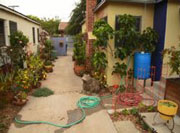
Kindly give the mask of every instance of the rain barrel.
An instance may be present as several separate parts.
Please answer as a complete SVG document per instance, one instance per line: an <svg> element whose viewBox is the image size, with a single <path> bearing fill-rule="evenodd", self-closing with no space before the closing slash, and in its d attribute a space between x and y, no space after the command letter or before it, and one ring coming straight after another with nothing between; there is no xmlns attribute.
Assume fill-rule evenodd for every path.
<svg viewBox="0 0 180 133"><path fill-rule="evenodd" d="M150 74L151 60L151 53L137 52L136 54L135 52L134 59L134 78L139 79L145 79L143 80L150 78Z"/></svg>

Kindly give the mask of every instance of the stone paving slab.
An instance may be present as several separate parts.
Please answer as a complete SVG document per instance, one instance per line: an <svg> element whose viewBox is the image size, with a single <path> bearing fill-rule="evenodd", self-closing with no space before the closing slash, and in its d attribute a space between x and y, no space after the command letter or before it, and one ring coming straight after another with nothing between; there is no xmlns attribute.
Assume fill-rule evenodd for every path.
<svg viewBox="0 0 180 133"><path fill-rule="evenodd" d="M139 133L141 132L137 130L134 125L131 121L116 121L118 122L114 122L114 124L116 128L118 133Z"/></svg>

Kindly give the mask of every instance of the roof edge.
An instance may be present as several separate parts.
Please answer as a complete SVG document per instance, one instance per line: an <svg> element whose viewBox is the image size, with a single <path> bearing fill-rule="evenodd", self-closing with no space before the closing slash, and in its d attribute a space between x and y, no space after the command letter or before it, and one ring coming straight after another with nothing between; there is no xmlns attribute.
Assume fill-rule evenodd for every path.
<svg viewBox="0 0 180 133"><path fill-rule="evenodd" d="M39 25L41 24L39 23L38 22L33 20L27 16L23 14L8 7L4 5L0 4L0 9L1 9L8 12L20 17L26 20L36 24Z"/></svg>
<svg viewBox="0 0 180 133"><path fill-rule="evenodd" d="M121 2L132 3L136 3L149 4L156 4L161 2L164 0L147 1L142 1L134 0L130 1L124 0L102 0L94 9L93 11L95 12L99 10L105 3L110 2Z"/></svg>

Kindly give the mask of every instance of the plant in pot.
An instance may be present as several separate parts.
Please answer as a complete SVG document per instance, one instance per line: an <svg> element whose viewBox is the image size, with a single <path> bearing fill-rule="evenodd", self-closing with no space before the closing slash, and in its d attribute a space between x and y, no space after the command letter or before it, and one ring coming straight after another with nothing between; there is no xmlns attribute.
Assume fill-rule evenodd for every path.
<svg viewBox="0 0 180 133"><path fill-rule="evenodd" d="M34 77L33 80L33 88L39 88L41 84L39 81L40 79L41 73L43 68L44 62L40 57L39 55L29 55L31 56L27 56L26 63L27 63L27 67L32 73Z"/></svg>
<svg viewBox="0 0 180 133"><path fill-rule="evenodd" d="M13 70L11 73L5 73L7 74L1 73L0 74L0 102L2 101L6 101L7 103L11 103L14 96L14 93L12 91L12 87L14 83L14 79L15 73Z"/></svg>
<svg viewBox="0 0 180 133"><path fill-rule="evenodd" d="M46 60L48 61L45 61L44 66L45 71L48 73L53 72L53 66L51 61L50 60Z"/></svg>
<svg viewBox="0 0 180 133"><path fill-rule="evenodd" d="M73 49L75 62L74 65L74 71L76 75L81 76L82 76L85 71L86 67L85 66L86 57L85 48L85 42L81 39L83 38L79 39L81 36L79 35L78 34L76 38L79 38L75 40L77 40L77 42L75 42L74 47L74 51Z"/></svg>
<svg viewBox="0 0 180 133"><path fill-rule="evenodd" d="M23 91L19 91L16 95L17 96L14 96L13 104L18 106L22 106L26 104L28 100L27 97L28 96L27 92Z"/></svg>
<svg viewBox="0 0 180 133"><path fill-rule="evenodd" d="M171 69L171 71L170 75L175 74L177 75L173 78L168 78L166 81L166 85L165 98L168 99L175 101L180 107L180 102L179 98L180 92L180 46L176 48L174 47L172 47L168 49L165 49L163 52L163 56L167 55L169 59L169 62L168 63ZM180 109L178 109L178 115L180 115Z"/></svg>
<svg viewBox="0 0 180 133"><path fill-rule="evenodd" d="M34 76L30 70L28 69L19 69L17 72L16 76L15 77L15 84L16 86L24 89L29 92L32 88L33 84L33 80Z"/></svg>
<svg viewBox="0 0 180 133"><path fill-rule="evenodd" d="M146 79L150 78L151 61L151 53L155 50L157 42L158 42L158 35L156 31L149 27L145 29L142 34L140 34L139 38L139 42L137 51L139 51L140 52L136 52L134 56L134 77L137 79L142 79L146 80Z"/></svg>

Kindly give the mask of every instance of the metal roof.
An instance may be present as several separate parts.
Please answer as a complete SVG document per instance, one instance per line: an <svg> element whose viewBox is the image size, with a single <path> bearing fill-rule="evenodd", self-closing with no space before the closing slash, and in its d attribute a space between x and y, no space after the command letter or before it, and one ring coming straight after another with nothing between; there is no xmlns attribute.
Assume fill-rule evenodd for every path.
<svg viewBox="0 0 180 133"><path fill-rule="evenodd" d="M41 24L31 19L25 15L8 7L1 4L0 5L0 10L3 10L7 12L11 13L24 19L31 22L36 24L39 25Z"/></svg>

